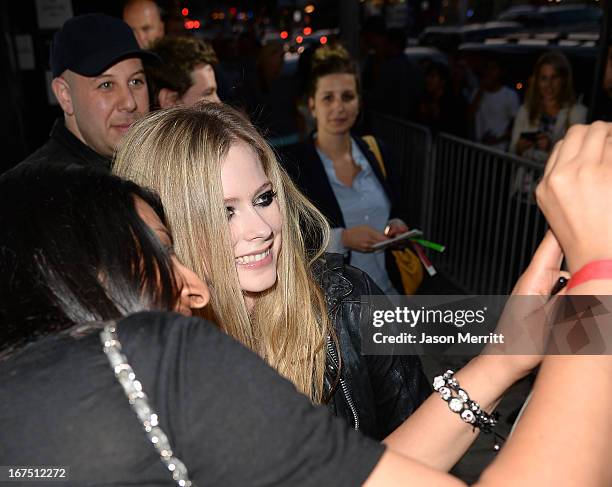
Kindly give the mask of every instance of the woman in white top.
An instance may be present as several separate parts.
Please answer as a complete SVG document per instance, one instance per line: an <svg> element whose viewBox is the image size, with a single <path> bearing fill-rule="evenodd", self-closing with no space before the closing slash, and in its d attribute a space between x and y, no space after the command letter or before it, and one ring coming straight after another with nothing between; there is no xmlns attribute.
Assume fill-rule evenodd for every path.
<svg viewBox="0 0 612 487"><path fill-rule="evenodd" d="M563 137L571 125L585 122L587 114L587 108L577 101L573 90L572 75L572 69L566 57L561 52L546 52L537 60L524 102L519 111L514 122L510 147L510 151L527 158L540 161L545 161L555 143Z"/></svg>

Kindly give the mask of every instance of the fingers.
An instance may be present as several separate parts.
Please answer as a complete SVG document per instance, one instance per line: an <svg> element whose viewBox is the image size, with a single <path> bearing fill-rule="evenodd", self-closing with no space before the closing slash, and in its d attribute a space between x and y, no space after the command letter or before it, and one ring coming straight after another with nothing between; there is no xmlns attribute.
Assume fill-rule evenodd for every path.
<svg viewBox="0 0 612 487"><path fill-rule="evenodd" d="M534 268L551 270L560 268L563 258L563 253L561 247L552 231L548 230L545 236L534 254L531 262L529 266Z"/></svg>
<svg viewBox="0 0 612 487"><path fill-rule="evenodd" d="M552 170L559 156L559 152L560 152L563 141L563 139L555 144L546 164L544 174L545 178Z"/></svg>
<svg viewBox="0 0 612 487"><path fill-rule="evenodd" d="M556 165L563 165L574 159L580 151L583 145L586 135L589 130L589 126L585 125L573 125L568 131L562 142L561 149L557 160Z"/></svg>
<svg viewBox="0 0 612 487"><path fill-rule="evenodd" d="M549 159L545 169L544 177L547 177L555 168L568 162L574 159L581 149L585 136L588 130L589 126L585 125L573 125L568 131L564 139L557 143L554 150Z"/></svg>
<svg viewBox="0 0 612 487"><path fill-rule="evenodd" d="M571 275L570 273L565 271L561 271L560 273L560 277L564 277L568 282L571 277ZM558 296L562 296L566 294L567 292L567 286L566 284L563 288L558 291L555 295Z"/></svg>
<svg viewBox="0 0 612 487"><path fill-rule="evenodd" d="M579 161L583 167L589 164L597 164L601 163L606 142L610 133L610 124L603 122L594 122L589 127L585 135L583 143L578 155Z"/></svg>

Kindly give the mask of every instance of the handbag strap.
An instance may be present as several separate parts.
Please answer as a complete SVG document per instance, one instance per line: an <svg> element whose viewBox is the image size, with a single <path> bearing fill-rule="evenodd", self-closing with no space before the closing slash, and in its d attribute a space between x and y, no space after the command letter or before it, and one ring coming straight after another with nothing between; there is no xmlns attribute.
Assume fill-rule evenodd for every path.
<svg viewBox="0 0 612 487"><path fill-rule="evenodd" d="M366 135L361 138L368 146L371 151L374 155L379 165L382 174L385 179L387 179L387 172L384 163L381 151L377 141L375 137L371 135Z"/></svg>
<svg viewBox="0 0 612 487"><path fill-rule="evenodd" d="M104 351L114 372L116 378L123 388L132 409L136 414L143 427L148 438L160 456L161 460L171 473L173 479L179 487L195 487L189 478L187 469L183 462L174 455L167 436L159 425L159 420L158 416L149 403L147 395L142 389L142 385L137 379L132 368L128 362L126 356L121 352L122 348L116 330L116 322L105 326L100 335Z"/></svg>

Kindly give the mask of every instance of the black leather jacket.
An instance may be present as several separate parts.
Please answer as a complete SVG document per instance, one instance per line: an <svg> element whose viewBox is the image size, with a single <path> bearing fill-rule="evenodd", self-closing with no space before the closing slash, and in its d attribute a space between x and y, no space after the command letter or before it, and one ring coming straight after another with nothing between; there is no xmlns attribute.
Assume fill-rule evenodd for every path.
<svg viewBox="0 0 612 487"><path fill-rule="evenodd" d="M383 293L363 271L345 264L342 256L337 254L325 254L314 266L313 271L325 293L329 314L335 329L342 359L340 384L335 379L337 375L338 353L334 341L328 339L328 370L325 380L325 393L329 392L335 384L335 391L328 405L334 414L346 418L351 425L374 439L382 440L403 422L430 394L431 389L424 375L419 356L393 356L361 355L360 317L365 313L372 314L372 307L361 304L362 295L379 295Z"/></svg>

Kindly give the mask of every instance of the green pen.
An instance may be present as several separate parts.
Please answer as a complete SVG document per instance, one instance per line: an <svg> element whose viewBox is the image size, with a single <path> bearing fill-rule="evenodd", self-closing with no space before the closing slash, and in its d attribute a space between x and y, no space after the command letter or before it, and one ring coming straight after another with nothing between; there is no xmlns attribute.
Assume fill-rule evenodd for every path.
<svg viewBox="0 0 612 487"><path fill-rule="evenodd" d="M424 247L429 248L436 251L441 253L445 251L445 246L440 244L419 238L412 238L409 240L411 240L423 246Z"/></svg>

